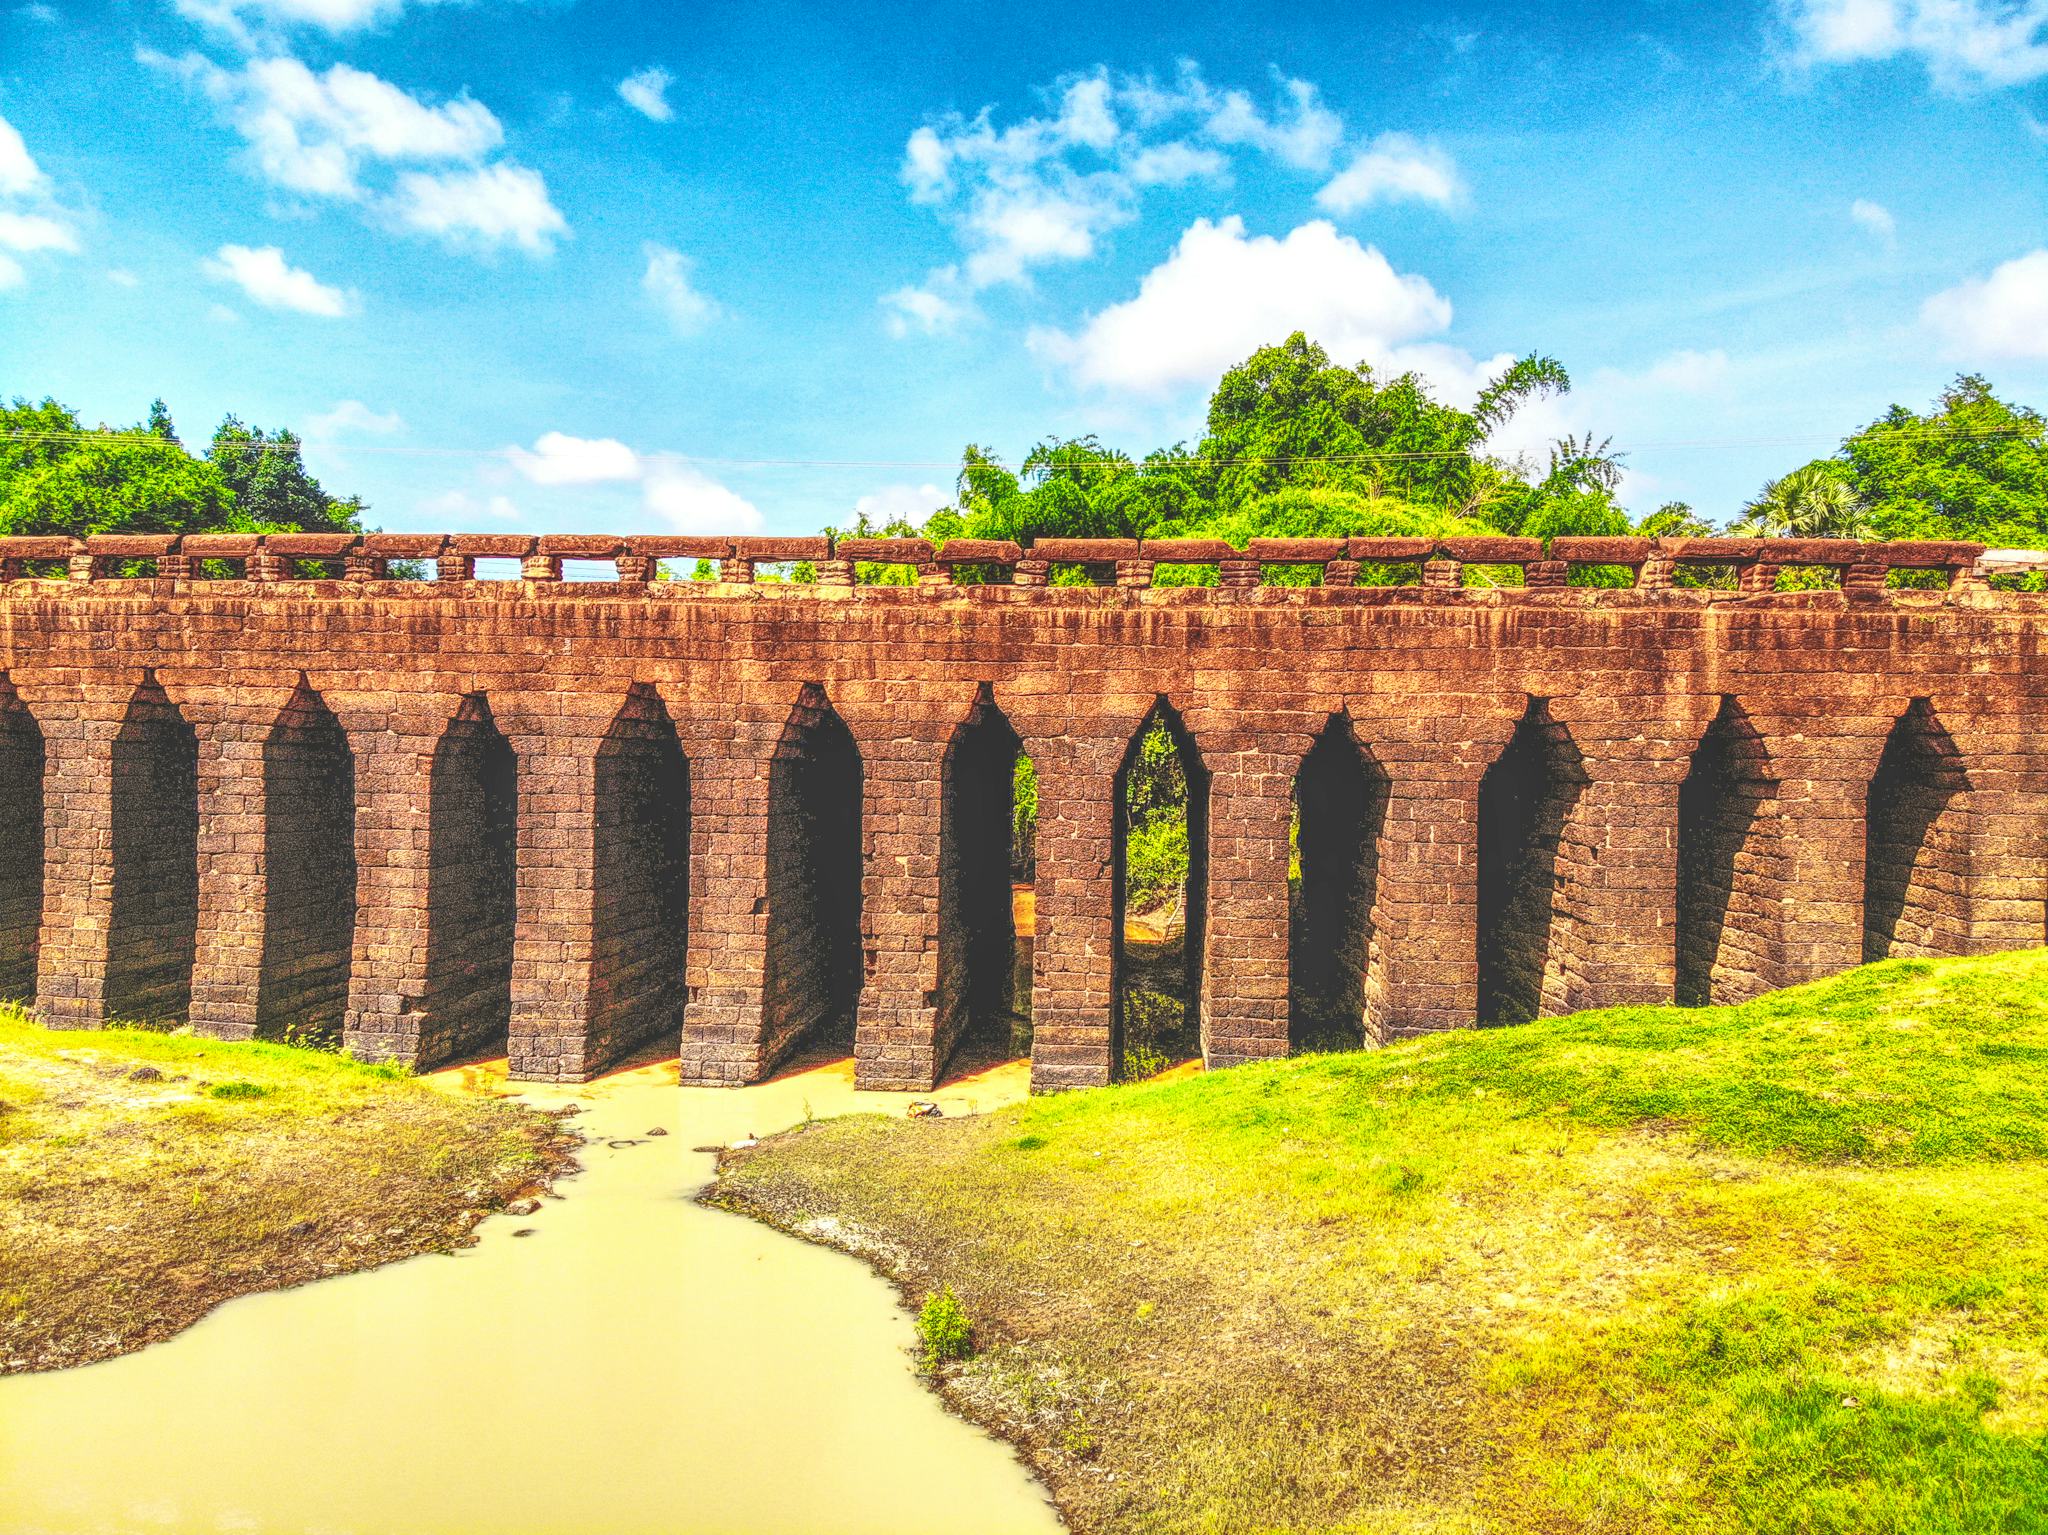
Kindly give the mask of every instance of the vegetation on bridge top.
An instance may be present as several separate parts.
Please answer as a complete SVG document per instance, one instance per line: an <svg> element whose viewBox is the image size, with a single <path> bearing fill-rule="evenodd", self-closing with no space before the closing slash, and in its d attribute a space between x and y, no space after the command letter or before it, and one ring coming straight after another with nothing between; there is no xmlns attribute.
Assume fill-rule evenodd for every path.
<svg viewBox="0 0 2048 1535"><path fill-rule="evenodd" d="M838 1230L863 1251L905 1254L898 1276L913 1299L948 1285L973 1323L979 1353L940 1372L951 1403L1023 1445L1080 1531L2004 1531L2038 1528L2048 1489L2048 952L1965 960L1888 962L1733 1008L1606 1011L1032 1102L979 1120L828 1120L727 1160L721 1196L797 1230Z"/></svg>

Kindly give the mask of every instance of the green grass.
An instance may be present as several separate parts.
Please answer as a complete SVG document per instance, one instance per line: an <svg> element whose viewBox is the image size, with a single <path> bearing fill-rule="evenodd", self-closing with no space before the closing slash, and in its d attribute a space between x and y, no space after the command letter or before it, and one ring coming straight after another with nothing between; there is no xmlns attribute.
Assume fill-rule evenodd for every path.
<svg viewBox="0 0 2048 1535"><path fill-rule="evenodd" d="M77 1364L138 1348L187 1326L225 1298L455 1246L483 1214L545 1181L568 1160L568 1143L553 1119L510 1104L437 1091L397 1068L284 1045L220 1042L156 1031L45 1031L12 1008L0 1007L0 1373Z"/></svg>
<svg viewBox="0 0 2048 1535"><path fill-rule="evenodd" d="M977 1356L942 1373L952 1402L1022 1445L1081 1531L2048 1531L2048 953L1884 964L1735 1008L1615 1010L1031 1102L979 1120L829 1120L730 1160L723 1195L798 1230L823 1215L908 1255L898 1276L916 1295L948 1285L976 1324Z"/></svg>

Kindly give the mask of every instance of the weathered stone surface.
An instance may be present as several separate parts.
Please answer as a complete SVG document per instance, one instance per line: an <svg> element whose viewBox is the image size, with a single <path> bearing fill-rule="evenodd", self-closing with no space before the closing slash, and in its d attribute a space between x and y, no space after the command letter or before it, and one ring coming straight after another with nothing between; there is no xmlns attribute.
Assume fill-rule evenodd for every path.
<svg viewBox="0 0 2048 1535"><path fill-rule="evenodd" d="M1117 1058L1116 775L1144 718L1169 706L1207 785L1190 914L1205 1053L1216 1065L1284 1052L1304 1010L1345 1013L1372 1039L1611 1002L1733 1000L1885 954L1960 954L2041 942L2048 903L2048 750L2040 743L2048 601L1963 581L1977 550L1854 545L1854 568L1948 568L1949 590L1749 593L1664 588L1671 564L1708 558L1759 570L1848 559L1835 545L1771 549L1743 540L1537 548L1523 540L1309 542L1230 556L1224 588L1149 588L1150 560L1224 557L1214 546L972 545L968 564L1014 570L1015 584L916 587L745 584L754 562L840 558L820 540L377 535L342 544L236 537L87 550L66 540L0 540L0 570L17 576L85 554L83 573L0 584L0 984L67 1026L140 1012L234 1038L337 1026L361 1053L429 1064L504 1049L521 1075L575 1080L666 1041L693 1082L754 1081L815 1030L843 1029L865 1085L928 1089L1006 937L999 834L1017 749L1039 770L1034 1080L1048 1088L1106 1081ZM1458 587L1459 562L1646 561L1638 589ZM562 558L724 558L725 581L558 581ZM1328 741L1334 767L1300 795L1309 918L1291 935L1287 827L1310 749ZM200 559L347 561L351 580L303 580L304 565L267 563L267 580L178 578ZM1284 589L1245 584L1273 557L1329 557L1333 585ZM1123 561L1119 586L1044 587L1047 561ZM1343 586L1352 560L1417 559L1424 585ZM466 580L472 560L515 555L533 566L529 580ZM440 559L447 583L383 579L385 559ZM154 556L160 579L107 579L102 559Z"/></svg>

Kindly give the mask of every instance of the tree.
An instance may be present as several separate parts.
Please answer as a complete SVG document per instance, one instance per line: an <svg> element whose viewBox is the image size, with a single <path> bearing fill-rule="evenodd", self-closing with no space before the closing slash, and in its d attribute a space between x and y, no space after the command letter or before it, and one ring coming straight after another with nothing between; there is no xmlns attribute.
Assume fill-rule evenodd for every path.
<svg viewBox="0 0 2048 1535"><path fill-rule="evenodd" d="M1817 461L1767 483L1746 506L1743 514L1731 530L1743 536L1781 536L1803 538L1863 538L1871 531L1866 505L1835 464Z"/></svg>
<svg viewBox="0 0 2048 1535"><path fill-rule="evenodd" d="M1845 482L1868 508L1868 526L1878 537L1958 539L2010 547L2048 547L2048 420L2036 411L1999 400L1984 377L1960 375L1924 416L1896 404L1882 417L1846 440L1836 460Z"/></svg>
<svg viewBox="0 0 2048 1535"><path fill-rule="evenodd" d="M304 468L301 440L287 428L273 434L247 426L231 413L216 429L207 456L235 495L240 511L253 522L272 529L304 531L360 531L361 500L336 498L328 494Z"/></svg>

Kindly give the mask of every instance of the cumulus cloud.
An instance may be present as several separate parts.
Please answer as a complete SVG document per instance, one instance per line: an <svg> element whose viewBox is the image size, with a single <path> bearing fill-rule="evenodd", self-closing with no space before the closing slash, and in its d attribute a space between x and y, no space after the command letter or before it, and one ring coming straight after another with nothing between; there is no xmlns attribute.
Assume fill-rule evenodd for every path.
<svg viewBox="0 0 2048 1535"><path fill-rule="evenodd" d="M1382 201L1416 201L1450 209L1463 200L1464 187L1453 159L1441 149L1402 133L1382 134L1353 158L1349 165L1318 191L1315 200L1320 208L1344 216Z"/></svg>
<svg viewBox="0 0 2048 1535"><path fill-rule="evenodd" d="M1341 359L1394 360L1403 346L1447 328L1452 307L1423 277L1398 274L1380 251L1339 233L1328 221L1310 221L1280 238L1247 235L1241 218L1232 216L1215 223L1200 219L1187 229L1167 260L1142 278L1137 296L1096 313L1075 334L1039 329L1029 339L1034 351L1084 387L1155 396L1208 381L1255 348L1302 329Z"/></svg>
<svg viewBox="0 0 2048 1535"><path fill-rule="evenodd" d="M567 222L551 200L540 173L507 162L464 171L403 173L387 206L399 224L435 236L452 249L489 251L510 243L536 256L551 253L555 240L568 232Z"/></svg>
<svg viewBox="0 0 2048 1535"><path fill-rule="evenodd" d="M650 463L643 489L644 508L668 521L676 530L686 533L750 533L763 527L763 516L751 502L682 460L659 457Z"/></svg>
<svg viewBox="0 0 2048 1535"><path fill-rule="evenodd" d="M550 431L539 438L531 450L515 447L507 450L507 456L519 473L533 483L543 485L579 485L640 479L644 468L638 454L618 439L587 439Z"/></svg>
<svg viewBox="0 0 2048 1535"><path fill-rule="evenodd" d="M2037 360L2048 359L2048 249L2037 250L2000 265L1987 277L1969 280L1931 297L1922 308L1922 319L1954 355L1966 360L2003 358Z"/></svg>
<svg viewBox="0 0 2048 1535"><path fill-rule="evenodd" d="M106 275L109 281L117 286L127 289L134 289L140 285L140 278L132 271L120 268L114 268L107 271Z"/></svg>
<svg viewBox="0 0 2048 1535"><path fill-rule="evenodd" d="M1681 350L1657 359L1637 380L1640 384L1663 391L1685 394L1707 393L1720 387L1727 379L1732 368L1725 350L1715 349L1709 351Z"/></svg>
<svg viewBox="0 0 2048 1535"><path fill-rule="evenodd" d="M690 282L690 260L677 250L651 242L643 247L648 262L642 280L643 291L679 335L690 336L699 332L719 315L719 306Z"/></svg>
<svg viewBox="0 0 2048 1535"><path fill-rule="evenodd" d="M338 35L377 25L396 17L404 8L407 0L175 0L177 10L189 19L217 31L245 49L253 50L291 29L307 29Z"/></svg>
<svg viewBox="0 0 2048 1535"><path fill-rule="evenodd" d="M31 155L21 134L4 117L0 117L0 195L21 195L36 190L42 181L42 172Z"/></svg>
<svg viewBox="0 0 2048 1535"><path fill-rule="evenodd" d="M922 485L890 484L857 498L854 509L857 517L866 519L869 525L878 527L898 518L919 526L935 511L951 503L952 494L935 484L927 483Z"/></svg>
<svg viewBox="0 0 2048 1535"><path fill-rule="evenodd" d="M1896 237L1896 219L1884 205L1865 199L1857 199L1850 206L1850 216L1852 221L1882 242L1888 245L1894 242Z"/></svg>
<svg viewBox="0 0 2048 1535"><path fill-rule="evenodd" d="M655 122L667 122L673 120L674 112L664 94L674 78L666 69L651 66L631 74L618 84L617 91L620 97L636 111Z"/></svg>
<svg viewBox="0 0 2048 1535"><path fill-rule="evenodd" d="M970 117L955 113L925 123L908 136L900 176L913 202L933 209L959 245L959 258L882 297L890 329L898 335L944 330L975 313L975 295L994 287L1029 284L1038 269L1089 259L1109 232L1133 221L1150 189L1226 178L1238 156L1265 156L1297 171L1325 174L1346 137L1345 125L1310 82L1278 76L1270 99L1263 103L1244 90L1214 88L1191 62L1170 79L1116 74L1105 68L1063 78L1043 94L1046 110L999 126L990 108ZM1380 198L1402 196L1447 204L1458 195L1457 173L1447 154L1394 134L1375 141L1325 191L1325 205L1348 211Z"/></svg>
<svg viewBox="0 0 2048 1535"><path fill-rule="evenodd" d="M429 520L452 530L460 531L463 523L485 518L506 521L522 520L522 510L507 496L501 493L480 496L463 489L454 489L428 497L420 503L420 511Z"/></svg>
<svg viewBox="0 0 2048 1535"><path fill-rule="evenodd" d="M2027 83L2048 75L2048 6L2037 0L1833 0L1780 0L1780 13L1791 38L1790 61L1800 69L1914 57L1943 88L2001 87Z"/></svg>
<svg viewBox="0 0 2048 1535"><path fill-rule="evenodd" d="M18 252L57 251L75 252L79 247L71 229L51 217L39 214L29 214L0 209L0 248Z"/></svg>
<svg viewBox="0 0 2048 1535"><path fill-rule="evenodd" d="M568 228L539 174L511 161L490 158L504 145L504 126L488 107L466 95L434 103L368 72L340 63L318 72L287 54L256 58L230 70L195 52L175 59L144 48L141 61L181 80L210 99L246 144L245 162L263 181L298 198L360 204L397 226L432 234L457 249L489 250L508 244L543 255Z"/></svg>
<svg viewBox="0 0 2048 1535"><path fill-rule="evenodd" d="M290 266L277 246L254 248L232 244L223 246L202 266L211 277L238 285L249 299L263 307L297 312L327 318L340 318L357 307L354 294L318 281L310 272Z"/></svg>
<svg viewBox="0 0 2048 1535"><path fill-rule="evenodd" d="M402 431L405 423L396 411L378 413L359 400L347 399L337 402L333 408L310 418L307 423L307 437L317 439L330 440L348 436L389 436Z"/></svg>

